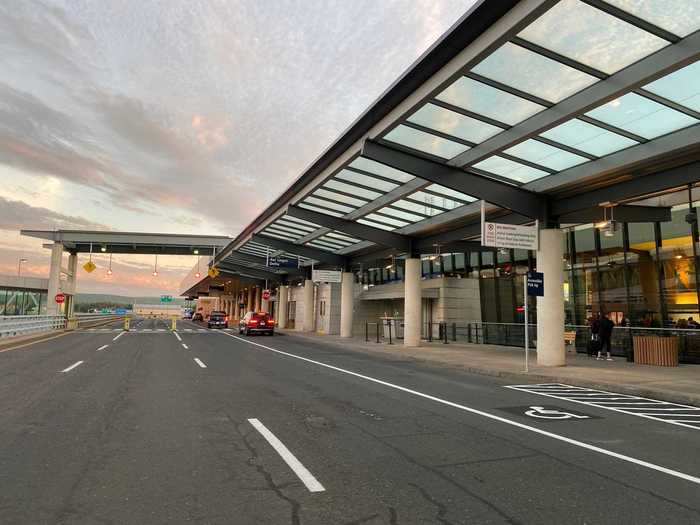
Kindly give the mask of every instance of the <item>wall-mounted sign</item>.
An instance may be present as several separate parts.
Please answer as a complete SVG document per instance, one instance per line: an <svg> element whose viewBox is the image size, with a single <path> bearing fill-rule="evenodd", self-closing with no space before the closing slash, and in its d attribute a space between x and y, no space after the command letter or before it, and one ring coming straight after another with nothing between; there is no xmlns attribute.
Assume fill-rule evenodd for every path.
<svg viewBox="0 0 700 525"><path fill-rule="evenodd" d="M61 304L65 302L66 298L65 294L61 293L59 293L55 295L55 301L57 304Z"/></svg>
<svg viewBox="0 0 700 525"><path fill-rule="evenodd" d="M312 277L313 282L339 283L342 281L342 271L326 270L313 270Z"/></svg>

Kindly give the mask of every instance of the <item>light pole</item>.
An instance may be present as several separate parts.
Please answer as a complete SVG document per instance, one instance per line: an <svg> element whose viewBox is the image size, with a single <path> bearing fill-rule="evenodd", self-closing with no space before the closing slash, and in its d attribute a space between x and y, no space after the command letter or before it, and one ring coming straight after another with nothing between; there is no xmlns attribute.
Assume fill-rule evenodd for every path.
<svg viewBox="0 0 700 525"><path fill-rule="evenodd" d="M29 261L25 258L20 258L18 262L18 277L22 276L21 275L21 269L22 263L28 262Z"/></svg>

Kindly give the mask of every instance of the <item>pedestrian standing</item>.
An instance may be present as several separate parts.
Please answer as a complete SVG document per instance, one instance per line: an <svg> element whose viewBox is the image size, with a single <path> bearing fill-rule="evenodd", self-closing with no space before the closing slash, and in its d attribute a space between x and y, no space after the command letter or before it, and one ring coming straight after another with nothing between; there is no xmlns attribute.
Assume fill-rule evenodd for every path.
<svg viewBox="0 0 700 525"><path fill-rule="evenodd" d="M610 318L610 314L607 314L601 319L599 328L600 346L597 357L597 360L603 360L602 354L605 350L607 355L606 361L613 361L611 354L611 341L613 329L615 325L613 321Z"/></svg>

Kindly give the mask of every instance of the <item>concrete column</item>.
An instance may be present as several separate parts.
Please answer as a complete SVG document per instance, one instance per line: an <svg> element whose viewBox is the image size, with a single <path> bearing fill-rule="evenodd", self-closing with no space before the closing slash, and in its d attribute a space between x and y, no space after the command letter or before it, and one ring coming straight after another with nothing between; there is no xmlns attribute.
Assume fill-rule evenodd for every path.
<svg viewBox="0 0 700 525"><path fill-rule="evenodd" d="M307 279L304 284L303 299L303 306L304 310L302 330L306 332L312 332L314 325L314 284L312 280Z"/></svg>
<svg viewBox="0 0 700 525"><path fill-rule="evenodd" d="M340 328L340 337L352 337L353 318L354 310L354 291L355 277L353 273L349 272L342 273L341 292Z"/></svg>
<svg viewBox="0 0 700 525"><path fill-rule="evenodd" d="M289 287L286 285L280 285L278 292L277 319L277 326L282 329L286 328L287 322L288 299L289 295Z"/></svg>
<svg viewBox="0 0 700 525"><path fill-rule="evenodd" d="M254 298L255 296L254 303L254 310L258 313L261 309L261 289L258 285L255 288Z"/></svg>
<svg viewBox="0 0 700 525"><path fill-rule="evenodd" d="M405 260L404 285L405 289L404 310L404 346L411 347L415 347L420 346L421 340L421 300L422 296L421 289L421 262L420 258L410 258Z"/></svg>
<svg viewBox="0 0 700 525"><path fill-rule="evenodd" d="M252 286L249 286L248 291L248 295L246 305L246 313L250 311L254 310L254 290Z"/></svg>
<svg viewBox="0 0 700 525"><path fill-rule="evenodd" d="M63 247L62 243L55 242L51 249L51 261L49 273L49 279L47 297L47 315L58 315L60 311L60 306L56 303L54 299L57 293L61 292L60 285L60 280L62 260Z"/></svg>
<svg viewBox="0 0 700 525"><path fill-rule="evenodd" d="M566 353L564 339L565 310L563 288L563 257L564 231L557 229L545 229L539 231L540 239L540 246L537 252L537 271L544 273L544 297L537 297L537 364L543 366L564 366Z"/></svg>
<svg viewBox="0 0 700 525"><path fill-rule="evenodd" d="M65 310L67 317L73 317L75 306L75 296L77 288L78 266L78 258L77 253L74 254L70 254L68 260L68 271L69 273L67 291L70 295L67 300L67 307Z"/></svg>

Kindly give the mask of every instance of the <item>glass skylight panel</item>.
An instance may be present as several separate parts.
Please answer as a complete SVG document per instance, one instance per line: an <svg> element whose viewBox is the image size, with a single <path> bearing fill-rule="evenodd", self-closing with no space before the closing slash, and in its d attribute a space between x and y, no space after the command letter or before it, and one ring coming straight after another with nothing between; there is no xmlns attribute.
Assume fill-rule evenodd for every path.
<svg viewBox="0 0 700 525"><path fill-rule="evenodd" d="M373 227L384 230L391 231L397 228L394 228L396 227L386 224L379 223L372 221L371 221L364 219L359 219L355 221L361 224Z"/></svg>
<svg viewBox="0 0 700 525"><path fill-rule="evenodd" d="M700 3L695 0L606 0L606 2L657 26L678 36L684 37L700 29Z"/></svg>
<svg viewBox="0 0 700 525"><path fill-rule="evenodd" d="M331 179L325 183L323 187L355 195L370 200L374 200L382 195L381 193L373 191L353 185L348 184L334 179Z"/></svg>
<svg viewBox="0 0 700 525"><path fill-rule="evenodd" d="M560 171L565 169L588 161L589 159L532 139L528 139L506 150L505 153L519 158L548 168L553 170Z"/></svg>
<svg viewBox="0 0 700 525"><path fill-rule="evenodd" d="M342 249L345 245L334 243L332 243L327 241L322 238L318 238L311 241L310 242L321 245L326 246L334 250Z"/></svg>
<svg viewBox="0 0 700 525"><path fill-rule="evenodd" d="M377 211L384 214L389 215L411 222L417 222L425 219L425 216L418 215L388 207L384 207Z"/></svg>
<svg viewBox="0 0 700 525"><path fill-rule="evenodd" d="M348 170L341 170L335 177L341 179L354 183L386 192L390 191L398 187L398 184L393 183L380 179L352 171Z"/></svg>
<svg viewBox="0 0 700 525"><path fill-rule="evenodd" d="M336 250L338 248L331 246L326 245L323 243L319 242L316 240L305 243L309 246L317 248L323 250L332 252Z"/></svg>
<svg viewBox="0 0 700 525"><path fill-rule="evenodd" d="M456 208L463 205L463 203L459 202L443 197L423 192L424 191L417 191L408 196L408 198L418 201L430 206L431 205L437 206L449 210Z"/></svg>
<svg viewBox="0 0 700 525"><path fill-rule="evenodd" d="M450 159L469 149L468 146L428 133L403 125L399 125L383 137L386 140L420 151L446 159Z"/></svg>
<svg viewBox="0 0 700 525"><path fill-rule="evenodd" d="M621 97L588 112L587 115L601 121L649 139L698 123L696 119L634 93L629 93Z"/></svg>
<svg viewBox="0 0 700 525"><path fill-rule="evenodd" d="M439 100L510 125L514 125L547 108L530 101L466 77L461 77L436 97Z"/></svg>
<svg viewBox="0 0 700 525"><path fill-rule="evenodd" d="M484 122L438 106L428 103L408 118L410 122L454 136L473 143L480 143L502 131L503 129Z"/></svg>
<svg viewBox="0 0 700 525"><path fill-rule="evenodd" d="M612 74L669 44L669 42L578 0L562 0L518 34L518 36L547 49L608 74Z"/></svg>
<svg viewBox="0 0 700 525"><path fill-rule="evenodd" d="M696 111L700 111L700 60L644 86L644 89L691 109Z"/></svg>
<svg viewBox="0 0 700 525"><path fill-rule="evenodd" d="M306 198L305 197L304 202L315 205L325 207L337 211L347 213L353 212L355 208L337 203L323 199L318 198L310 196Z"/></svg>
<svg viewBox="0 0 700 525"><path fill-rule="evenodd" d="M291 231L287 228L280 226L274 225L270 225L263 231L274 231L294 238L298 238L303 237L306 233L301 233L297 231Z"/></svg>
<svg viewBox="0 0 700 525"><path fill-rule="evenodd" d="M526 183L549 175L548 172L527 166L511 160L498 156L494 155L474 165L473 167L497 175L522 183Z"/></svg>
<svg viewBox="0 0 700 525"><path fill-rule="evenodd" d="M364 206L367 202L367 201L348 196L343 194L319 188L313 192L313 195L324 198L330 199L353 206L358 207Z"/></svg>
<svg viewBox="0 0 700 525"><path fill-rule="evenodd" d="M573 147L590 154L600 157L626 148L638 144L638 142L618 134L577 119L572 119L543 133L542 136L568 146Z"/></svg>
<svg viewBox="0 0 700 525"><path fill-rule="evenodd" d="M465 202L472 202L477 200L476 198L471 196L447 187L437 184L431 184L424 189L443 195L455 198L461 200Z"/></svg>
<svg viewBox="0 0 700 525"><path fill-rule="evenodd" d="M275 221L274 225L301 232L307 233L313 231L319 227L317 226L309 226L296 223L289 221L277 220L279 221Z"/></svg>
<svg viewBox="0 0 700 525"><path fill-rule="evenodd" d="M279 219L275 222L284 222L293 223L295 227L298 227L306 229L314 230L319 228L320 226L316 224L309 221L292 216L288 215L284 215Z"/></svg>
<svg viewBox="0 0 700 525"><path fill-rule="evenodd" d="M444 210L438 209L422 204L410 201L404 200L399 200L392 203L393 206L430 216L437 215L444 212Z"/></svg>
<svg viewBox="0 0 700 525"><path fill-rule="evenodd" d="M349 246L354 243L339 239L325 235L318 238L318 239L331 244L341 247L345 247Z"/></svg>
<svg viewBox="0 0 700 525"><path fill-rule="evenodd" d="M304 201L298 204L299 207L307 209L328 215L336 217L341 217L345 214L342 213L331 211L327 209L307 204Z"/></svg>
<svg viewBox="0 0 700 525"><path fill-rule="evenodd" d="M376 214L377 213L373 213L366 215L366 219L377 222L386 223L397 227L401 227L406 226L408 222Z"/></svg>
<svg viewBox="0 0 700 525"><path fill-rule="evenodd" d="M484 59L474 68L473 72L501 83L541 98L548 101L556 103L598 81L597 78L550 59L521 47L508 42Z"/></svg>
<svg viewBox="0 0 700 525"><path fill-rule="evenodd" d="M356 238L351 237L347 235L334 231L327 233L326 236L349 242L350 244L354 244L360 242L361 242L361 240Z"/></svg>
<svg viewBox="0 0 700 525"><path fill-rule="evenodd" d="M265 235L283 240L289 241L290 239L289 237L276 233L268 231L266 231L260 232Z"/></svg>
<svg viewBox="0 0 700 525"><path fill-rule="evenodd" d="M357 157L350 165L351 167L379 175L392 180L402 183L408 182L414 179L414 176L405 172L367 158L361 157Z"/></svg>

